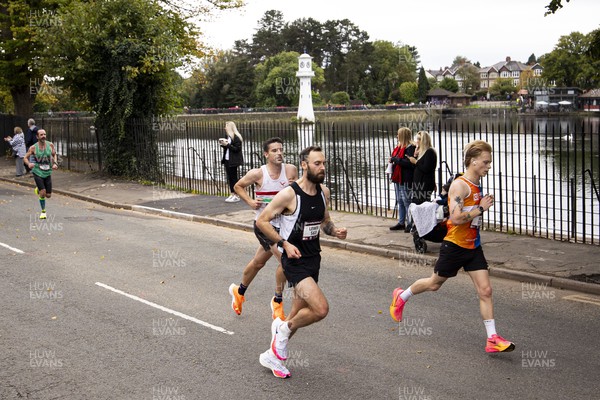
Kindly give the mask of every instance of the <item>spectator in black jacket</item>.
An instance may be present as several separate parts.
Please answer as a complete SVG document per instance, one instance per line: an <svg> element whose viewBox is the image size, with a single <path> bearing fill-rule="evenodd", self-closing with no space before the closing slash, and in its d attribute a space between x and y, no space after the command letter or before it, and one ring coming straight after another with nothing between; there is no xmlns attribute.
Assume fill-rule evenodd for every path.
<svg viewBox="0 0 600 400"><path fill-rule="evenodd" d="M426 201L430 201L432 193L436 190L435 177L435 171L437 164L437 154L432 147L432 143L430 135L424 131L418 131L416 138L417 147L415 151L414 157L409 157L410 162L414 165L413 186L413 197L412 202L416 204L420 204Z"/></svg>
<svg viewBox="0 0 600 400"><path fill-rule="evenodd" d="M39 129L35 124L35 120L30 118L27 122L28 126L24 136L25 144L26 149L29 150L30 147L34 145L38 141L37 137L37 133ZM30 173L30 168L26 165L25 164L26 173Z"/></svg>
<svg viewBox="0 0 600 400"><path fill-rule="evenodd" d="M225 166L226 172L231 194L225 201L228 202L239 202L240 199L235 192L234 187L239 180L238 167L243 164L242 143L242 137L233 121L228 121L225 126L225 130L227 134L227 138L219 139L219 143L223 149L223 155L221 163Z"/></svg>

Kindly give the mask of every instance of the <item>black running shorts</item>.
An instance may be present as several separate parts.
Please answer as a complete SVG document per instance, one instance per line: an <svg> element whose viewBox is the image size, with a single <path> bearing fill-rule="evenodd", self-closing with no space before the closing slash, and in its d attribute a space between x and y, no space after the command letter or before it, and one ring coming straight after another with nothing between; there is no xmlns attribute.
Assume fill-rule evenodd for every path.
<svg viewBox="0 0 600 400"><path fill-rule="evenodd" d="M321 258L320 254L313 256L309 256L307 257L303 256L298 259L287 258L285 251L282 256L282 267L287 280L290 287L293 287L304 279L311 277L313 278L315 282L318 282Z"/></svg>
<svg viewBox="0 0 600 400"><path fill-rule="evenodd" d="M51 194L52 192L52 185L51 176L49 176L45 178L40 177L35 174L32 174L34 178L34 180L39 191L46 189L46 194Z"/></svg>
<svg viewBox="0 0 600 400"><path fill-rule="evenodd" d="M483 253L481 245L474 249L467 249L459 246L452 242L447 241L443 241L440 247L439 257L435 265L434 270L439 276L448 278L456 276L459 270L464 267L464 271L488 270L488 264Z"/></svg>
<svg viewBox="0 0 600 400"><path fill-rule="evenodd" d="M257 228L256 221L254 221L254 232L260 244L263 248L265 252L269 252L271 251L271 247L274 243L265 235ZM279 228L275 228L276 231L279 232Z"/></svg>

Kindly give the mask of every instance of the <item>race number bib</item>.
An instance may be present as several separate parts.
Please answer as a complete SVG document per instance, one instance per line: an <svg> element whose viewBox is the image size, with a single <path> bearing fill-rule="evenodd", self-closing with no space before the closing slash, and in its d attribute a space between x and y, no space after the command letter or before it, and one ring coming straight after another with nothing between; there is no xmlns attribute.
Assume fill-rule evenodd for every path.
<svg viewBox="0 0 600 400"><path fill-rule="evenodd" d="M320 222L305 222L304 227L302 240L313 240L317 238L319 234L320 228Z"/></svg>
<svg viewBox="0 0 600 400"><path fill-rule="evenodd" d="M480 229L482 225L482 220L481 216L476 216L471 222L470 228Z"/></svg>
<svg viewBox="0 0 600 400"><path fill-rule="evenodd" d="M50 165L48 164L39 164L40 171L41 170L46 171L50 170Z"/></svg>

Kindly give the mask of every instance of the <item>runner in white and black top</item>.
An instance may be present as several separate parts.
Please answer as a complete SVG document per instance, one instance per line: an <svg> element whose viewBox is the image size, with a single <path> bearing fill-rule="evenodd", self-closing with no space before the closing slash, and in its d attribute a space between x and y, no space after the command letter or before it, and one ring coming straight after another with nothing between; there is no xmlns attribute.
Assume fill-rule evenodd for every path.
<svg viewBox="0 0 600 400"><path fill-rule="evenodd" d="M260 363L271 370L276 377L285 378L291 375L281 361L287 359L287 344L290 337L296 330L319 321L327 316L329 309L328 301L317 284L321 260L319 238L320 229L327 234L345 240L347 233L346 228L336 228L329 215L328 208L330 194L329 189L322 185L325 177L325 156L320 147L312 146L300 152L300 160L304 175L299 180L280 192L265 209L256 222L259 229L283 251L282 262L285 275L289 283L294 289L292 309L285 322L278 318L274 320L271 326L272 337L270 349L260 355ZM271 225L270 221L280 217L281 225L279 234Z"/></svg>
<svg viewBox="0 0 600 400"><path fill-rule="evenodd" d="M263 150L266 164L261 167L252 169L241 179L235 184L234 189L237 195L253 209L256 210L256 219L260 215L276 194L298 178L297 168L293 165L283 163L283 141L278 137L273 137L263 142ZM276 278L275 296L270 301L273 319L278 317L285 321L282 294L286 280L281 264L281 254L277 249L274 242L270 241L256 226L255 222L254 231L260 245L257 249L254 256L244 269L239 286L232 283L229 287L229 292L232 297L232 308L239 316L242 311L242 305L245 301L245 292L257 274L265 265L272 255L276 256L278 263L275 274ZM255 199L249 196L246 188L256 184ZM276 219L271 222L274 228L279 229L279 221Z"/></svg>

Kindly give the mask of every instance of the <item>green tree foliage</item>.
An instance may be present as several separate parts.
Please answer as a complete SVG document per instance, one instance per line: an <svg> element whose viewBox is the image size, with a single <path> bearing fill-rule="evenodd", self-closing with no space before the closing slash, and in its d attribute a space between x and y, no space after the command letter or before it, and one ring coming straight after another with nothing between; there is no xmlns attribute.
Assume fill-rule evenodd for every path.
<svg viewBox="0 0 600 400"><path fill-rule="evenodd" d="M262 107L287 106L297 105L299 97L299 78L295 77L298 69L298 58L300 54L296 52L283 52L272 57L268 57L264 62L256 65L255 78L256 85L255 94L257 102L257 106ZM324 81L324 76L323 69L314 63L310 63L315 74L311 82L313 91L320 88Z"/></svg>
<svg viewBox="0 0 600 400"><path fill-rule="evenodd" d="M563 7L562 2L562 0L551 0L549 4L546 6L547 12L546 10L545 16L550 15L548 14L553 14L561 8ZM565 0L565 2L569 2L571 0Z"/></svg>
<svg viewBox="0 0 600 400"><path fill-rule="evenodd" d="M404 82L415 82L417 78L416 70L417 60L415 52L409 46L401 45L396 45L388 41L375 41L373 44L373 50L369 58L368 78L364 81L366 94L370 103L377 104L383 104L389 101L400 101L398 90L399 86Z"/></svg>
<svg viewBox="0 0 600 400"><path fill-rule="evenodd" d="M331 99L331 103L338 105L348 105L350 102L350 97L348 93L343 91L339 91L341 92L336 92L332 94Z"/></svg>
<svg viewBox="0 0 600 400"><path fill-rule="evenodd" d="M282 32L286 24L283 18L283 14L281 11L273 10L268 10L259 21L259 26L252 39L251 53L255 63L263 61L268 57L275 55L282 52L286 49L284 38Z"/></svg>
<svg viewBox="0 0 600 400"><path fill-rule="evenodd" d="M533 52L529 57L527 63L528 66L532 66L536 64L537 62L536 56Z"/></svg>
<svg viewBox="0 0 600 400"><path fill-rule="evenodd" d="M6 88L11 95L15 114L27 117L33 113L33 106L38 89L42 86L44 74L38 62L40 50L50 43L41 40L38 33L53 26L62 24L62 20L57 14L58 1L39 1L5 0L0 2L0 87Z"/></svg>
<svg viewBox="0 0 600 400"><path fill-rule="evenodd" d="M44 53L45 66L52 76L63 76L63 83L72 90L74 95L89 102L97 117L95 124L101 135L105 168L109 173L134 177L143 175L148 179L159 180L156 152L156 132L152 128L152 118L166 115L178 106L178 97L175 90L179 78L174 69L190 61L192 55L200 55L196 40L197 33L193 26L171 8L164 8L160 3L143 0L115 0L96 2L74 2L60 10L58 14L62 23L44 30L41 36L46 43L52 43ZM143 131L137 132L144 139L143 146L125 129L127 118L139 118L145 122Z"/></svg>
<svg viewBox="0 0 600 400"><path fill-rule="evenodd" d="M421 67L419 71L418 82L418 86L417 97L419 102L423 103L427 102L426 101L427 94L430 89L430 84L427 78L425 71L423 67Z"/></svg>
<svg viewBox="0 0 600 400"><path fill-rule="evenodd" d="M490 95L496 98L503 100L506 98L506 95L513 95L518 89L514 86L513 79L509 78L498 78L493 83L489 90Z"/></svg>
<svg viewBox="0 0 600 400"><path fill-rule="evenodd" d="M593 41L598 30L587 35L577 32L573 32L569 35L561 36L556 46L550 53L543 55L540 59L540 63L544 68L542 77L548 81L554 81L557 86L578 87L585 89L589 89L596 87L600 84L600 58L593 55L592 48Z"/></svg>
<svg viewBox="0 0 600 400"><path fill-rule="evenodd" d="M438 87L456 93L459 89L457 81L452 78L446 77L441 81L439 82Z"/></svg>
<svg viewBox="0 0 600 400"><path fill-rule="evenodd" d="M230 51L220 53L212 60L205 64L203 73L199 71L195 74L198 76L203 75L203 79L199 82L199 90L193 105L195 107L214 108L226 108L236 106L251 106L255 104L253 99L255 87L254 80L254 69L247 67L251 62L250 56L244 55L236 55Z"/></svg>
<svg viewBox="0 0 600 400"><path fill-rule="evenodd" d="M405 103L414 103L418 102L418 84L415 82L404 82L400 85L399 92L400 96L400 100Z"/></svg>
<svg viewBox="0 0 600 400"><path fill-rule="evenodd" d="M479 90L480 86L480 80L479 69L470 63L465 63L458 68L456 74L462 78L462 91L469 94L472 94Z"/></svg>

